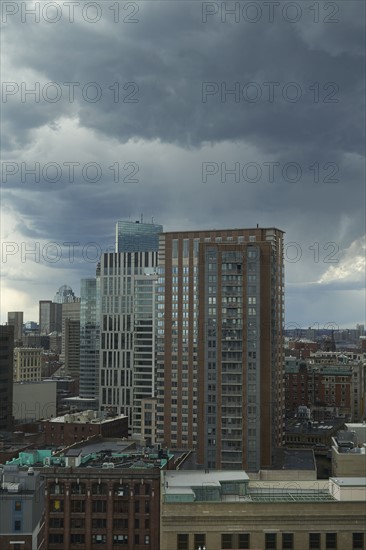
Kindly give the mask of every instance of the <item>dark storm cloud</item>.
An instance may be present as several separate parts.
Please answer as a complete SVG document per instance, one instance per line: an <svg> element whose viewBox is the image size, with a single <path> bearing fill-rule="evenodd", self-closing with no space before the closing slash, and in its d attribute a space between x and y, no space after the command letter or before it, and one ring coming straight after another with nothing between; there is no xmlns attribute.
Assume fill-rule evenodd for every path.
<svg viewBox="0 0 366 550"><path fill-rule="evenodd" d="M280 227L286 231L286 241L298 243L302 255L297 263L286 257L287 280L316 282L329 266L325 264L327 243L335 243L341 252L365 232L363 155L364 147L364 2L339 2L338 23L314 23L307 12L298 23L291 24L278 17L273 24L264 19L256 24L221 22L219 14L203 23L201 2L141 2L137 24L114 24L110 17L92 25L84 21L34 24L11 18L4 26L5 81L31 88L37 80L42 87L53 80L62 88L62 99L54 103L41 99L37 104L30 96L22 103L19 93L8 97L3 106L3 148L8 162L40 163L77 161L98 163L104 168L101 181L91 185L79 176L71 183L64 172L58 183L21 181L21 173L2 181L2 199L17 215L16 231L28 241L80 242L80 246L97 241L103 251L113 245L115 220L152 216L168 230L259 225ZM272 183L265 176L257 182L221 180L221 172L202 181L202 164L206 161L216 166L255 163L267 174L263 163L278 162L280 167ZM108 167L115 162L133 161L139 165L138 184L115 183ZM259 87L263 97L254 103L241 95L239 103L229 94L221 101L220 88L233 89L236 82L250 96ZM79 254L70 270L70 277L93 275L95 268ZM301 165L302 175L298 182L284 181L281 170L287 162ZM82 97L81 90L89 82L97 82L103 95L95 104ZM75 101L69 101L65 82L81 83L75 89ZM47 268L62 269L62 278L66 277L67 258ZM212 83L214 94L202 96L203 83ZM268 82L276 82L273 101L268 101ZM329 183L324 180L332 171L335 166L337 183ZM109 89L115 82L119 82L119 102L114 102L115 88ZM317 292L303 288L304 293L313 302ZM291 99L296 89L303 95L295 103ZM74 121L74 137L68 128L65 121ZM320 181L315 181L314 164L318 163ZM314 256L314 243L319 243L319 259Z"/></svg>
<svg viewBox="0 0 366 550"><path fill-rule="evenodd" d="M87 83L96 81L103 89L103 98L95 104L80 99L71 105L62 100L54 104L41 102L35 105L30 101L20 105L16 97L6 105L15 132L41 126L66 113L78 116L82 125L125 141L132 137L156 139L189 147L211 142L248 139L267 150L287 148L308 143L332 150L361 151L363 125L354 106L361 106L363 89L362 58L355 45L362 44L363 29L357 25L364 9L361 2L352 3L353 17L349 22L344 7L336 24L306 23L310 27L321 28L322 37L316 36L314 49L302 21L292 25L283 21L271 24L264 20L252 25L223 23L215 18L202 24L200 3L162 2L152 5L142 3L139 23L121 28L111 23L104 28L99 24L78 26L67 23L53 27L44 23L37 35L33 23L9 25L10 43L20 40L27 41L27 48L9 48L10 59L17 68L31 68L46 81ZM231 90L237 81L242 86L253 81L261 86L264 99L253 104L243 100L236 104L231 95L224 104L219 93L207 97L206 103L202 103L202 82L224 83ZM138 86L137 103L113 103L113 92L107 88L117 82L135 82ZM282 89L289 82L297 82L304 97L293 105L283 100ZM333 97L338 103L323 104L327 91L321 90L322 84L332 82L338 87ZM274 104L265 100L268 90L263 82L277 82ZM320 102L314 104L314 92L308 89L315 81L320 83ZM339 37L344 46L340 53L336 45ZM122 99L129 94L121 90ZM330 51L334 43L334 54Z"/></svg>

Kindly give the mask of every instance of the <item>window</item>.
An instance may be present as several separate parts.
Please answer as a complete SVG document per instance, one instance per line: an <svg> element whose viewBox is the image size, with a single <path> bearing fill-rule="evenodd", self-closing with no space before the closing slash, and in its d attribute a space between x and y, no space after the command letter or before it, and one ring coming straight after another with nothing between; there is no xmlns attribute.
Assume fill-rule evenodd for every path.
<svg viewBox="0 0 366 550"><path fill-rule="evenodd" d="M107 484L103 483L93 483L92 486L92 495L106 495L107 493Z"/></svg>
<svg viewBox="0 0 366 550"><path fill-rule="evenodd" d="M326 550L336 550L337 548L337 533L326 533Z"/></svg>
<svg viewBox="0 0 366 550"><path fill-rule="evenodd" d="M206 541L205 536L205 534L195 534L194 537L194 548L198 548L200 546L205 546Z"/></svg>
<svg viewBox="0 0 366 550"><path fill-rule="evenodd" d="M115 484L114 487L114 494L118 496L128 496L128 484L124 484L120 485L121 484Z"/></svg>
<svg viewBox="0 0 366 550"><path fill-rule="evenodd" d="M49 521L49 527L52 528L58 528L62 529L64 526L64 520L65 519L56 517L57 518L50 518Z"/></svg>
<svg viewBox="0 0 366 550"><path fill-rule="evenodd" d="M265 536L265 550L276 550L276 533L266 533Z"/></svg>
<svg viewBox="0 0 366 550"><path fill-rule="evenodd" d="M233 547L233 535L231 534L222 534L221 537L221 548L224 549L232 549Z"/></svg>
<svg viewBox="0 0 366 550"><path fill-rule="evenodd" d="M118 513L123 513L127 514L128 512L128 504L127 500L123 501L124 500L119 501L115 501L114 504L114 513L120 514Z"/></svg>
<svg viewBox="0 0 366 550"><path fill-rule="evenodd" d="M282 536L282 546L283 550L293 550L293 544L294 542L293 537L293 533L283 533Z"/></svg>
<svg viewBox="0 0 366 550"><path fill-rule="evenodd" d="M21 501L15 501L14 507L15 511L21 511L22 509L22 505Z"/></svg>
<svg viewBox="0 0 366 550"><path fill-rule="evenodd" d="M49 543L52 544L63 544L64 540L64 538L63 534L50 534L49 537Z"/></svg>
<svg viewBox="0 0 366 550"><path fill-rule="evenodd" d="M128 543L128 535L113 535L113 543L116 544L127 545Z"/></svg>
<svg viewBox="0 0 366 550"><path fill-rule="evenodd" d="M70 543L73 544L85 544L85 535L77 533L78 534L71 534L70 537Z"/></svg>
<svg viewBox="0 0 366 550"><path fill-rule="evenodd" d="M355 550L361 549L363 550L364 546L364 533L362 532L355 532L357 533L353 533L353 544L352 549Z"/></svg>
<svg viewBox="0 0 366 550"><path fill-rule="evenodd" d="M86 492L84 483L72 483L71 486L71 494L74 495L85 495Z"/></svg>
<svg viewBox="0 0 366 550"><path fill-rule="evenodd" d="M63 512L64 510L64 502L65 501L56 499L51 501L50 508L52 512Z"/></svg>
<svg viewBox="0 0 366 550"><path fill-rule="evenodd" d="M72 529L84 529L85 527L85 520L82 518L71 518L70 524Z"/></svg>
<svg viewBox="0 0 366 550"><path fill-rule="evenodd" d="M106 501L102 500L96 500L92 502L92 511L98 513L105 513L106 511Z"/></svg>
<svg viewBox="0 0 366 550"><path fill-rule="evenodd" d="M172 258L177 258L178 256L178 241L177 239L173 239L172 242Z"/></svg>
<svg viewBox="0 0 366 550"><path fill-rule="evenodd" d="M95 544L105 544L107 540L107 539L106 535L92 535L92 543Z"/></svg>
<svg viewBox="0 0 366 550"><path fill-rule="evenodd" d="M75 501L71 501L71 512L80 513L84 513L85 511L85 501L77 500L73 500ZM93 502L93 504L94 506L95 502Z"/></svg>
<svg viewBox="0 0 366 550"><path fill-rule="evenodd" d="M14 531L21 531L21 521L19 520L15 520L14 523Z"/></svg>
<svg viewBox="0 0 366 550"><path fill-rule="evenodd" d="M177 537L177 550L188 550L189 548L189 538L188 534L178 534Z"/></svg>
<svg viewBox="0 0 366 550"><path fill-rule="evenodd" d="M53 495L57 495L64 494L64 485L62 484L51 483L50 486L50 494Z"/></svg>
<svg viewBox="0 0 366 550"><path fill-rule="evenodd" d="M129 528L128 527L128 519L126 518L121 518L117 519L114 519L113 522L113 528L117 530L121 530Z"/></svg>
<svg viewBox="0 0 366 550"><path fill-rule="evenodd" d="M250 548L250 534L248 533L242 533L238 535L238 548L241 549L245 549L245 550Z"/></svg>
<svg viewBox="0 0 366 550"><path fill-rule="evenodd" d="M107 520L103 518L94 518L96 519L92 519L92 528L95 529L106 529L107 525Z"/></svg>

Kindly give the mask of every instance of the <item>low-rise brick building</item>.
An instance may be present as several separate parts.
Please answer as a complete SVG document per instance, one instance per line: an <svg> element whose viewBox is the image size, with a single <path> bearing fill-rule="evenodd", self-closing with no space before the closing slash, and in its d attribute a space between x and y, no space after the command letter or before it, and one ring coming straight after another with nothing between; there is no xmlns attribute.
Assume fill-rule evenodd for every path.
<svg viewBox="0 0 366 550"><path fill-rule="evenodd" d="M124 415L109 417L108 416L98 417L96 411L88 410L80 413L69 414L44 421L43 423L45 435L45 444L65 447L85 440L89 437L99 435L103 437L118 437L122 438L128 436L128 417Z"/></svg>

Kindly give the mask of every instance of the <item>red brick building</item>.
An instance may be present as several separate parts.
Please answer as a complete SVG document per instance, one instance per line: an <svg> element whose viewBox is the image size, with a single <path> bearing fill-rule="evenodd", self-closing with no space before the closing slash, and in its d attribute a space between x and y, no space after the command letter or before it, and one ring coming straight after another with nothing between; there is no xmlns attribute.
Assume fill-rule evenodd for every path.
<svg viewBox="0 0 366 550"><path fill-rule="evenodd" d="M95 411L85 411L81 413L69 414L49 420L44 421L45 445L68 446L82 441L92 436L99 435L106 437L118 437L122 438L128 436L128 418L124 415L108 418L95 418Z"/></svg>
<svg viewBox="0 0 366 550"><path fill-rule="evenodd" d="M353 393L352 372L352 366L342 365L308 365L304 362L285 366L285 394L286 410L291 411L302 405L309 407L325 406L337 408L339 413L348 414L352 414L352 397Z"/></svg>

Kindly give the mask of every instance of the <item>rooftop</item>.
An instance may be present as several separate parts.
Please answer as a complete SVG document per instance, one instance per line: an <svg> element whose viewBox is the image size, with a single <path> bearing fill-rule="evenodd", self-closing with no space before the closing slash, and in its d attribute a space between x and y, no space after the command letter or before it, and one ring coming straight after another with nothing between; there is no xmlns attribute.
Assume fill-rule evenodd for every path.
<svg viewBox="0 0 366 550"><path fill-rule="evenodd" d="M339 429L344 423L344 419L335 419L330 421L320 422L296 418L290 420L286 422L286 426L285 431L288 433L303 434L322 435L333 432L335 429Z"/></svg>
<svg viewBox="0 0 366 550"><path fill-rule="evenodd" d="M328 480L278 481L251 481L244 471L217 471L211 472L201 471L165 471L162 475L162 490L165 503L235 502L242 503L321 503L342 501L366 501L366 478L332 478Z"/></svg>
<svg viewBox="0 0 366 550"><path fill-rule="evenodd" d="M366 487L366 477L344 477L340 478L330 478L331 481L340 487Z"/></svg>
<svg viewBox="0 0 366 550"><path fill-rule="evenodd" d="M67 467L70 458L76 458L77 462L73 467L82 468L122 468L126 469L145 468L164 468L174 455L167 450L159 449L145 448L141 450L131 449L126 449L131 446L131 442L122 442L122 446L118 448L114 443L108 440L103 442L88 444L63 450L56 453L50 449L38 450L33 450L24 452L20 452L18 458L12 460L7 462L6 466L10 466L18 470L19 467L25 466L38 468L51 467Z"/></svg>
<svg viewBox="0 0 366 550"><path fill-rule="evenodd" d="M44 422L63 423L81 423L102 424L120 419L126 418L126 416L124 415L110 417L102 416L95 416L97 415L96 411L90 410L80 412L67 414L47 420Z"/></svg>

